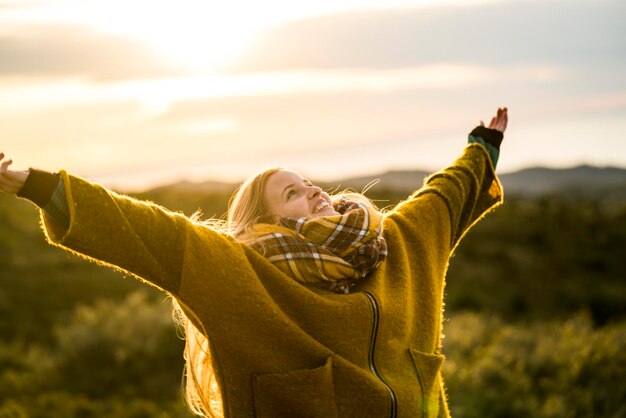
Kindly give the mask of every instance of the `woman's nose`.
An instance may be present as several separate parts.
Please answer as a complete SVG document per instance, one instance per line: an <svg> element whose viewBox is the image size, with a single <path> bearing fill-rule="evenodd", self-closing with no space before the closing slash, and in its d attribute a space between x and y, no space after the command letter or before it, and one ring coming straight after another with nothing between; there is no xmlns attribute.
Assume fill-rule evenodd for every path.
<svg viewBox="0 0 626 418"><path fill-rule="evenodd" d="M308 195L310 199L319 196L320 193L321 195L321 188L317 186L312 185L307 187L309 187Z"/></svg>

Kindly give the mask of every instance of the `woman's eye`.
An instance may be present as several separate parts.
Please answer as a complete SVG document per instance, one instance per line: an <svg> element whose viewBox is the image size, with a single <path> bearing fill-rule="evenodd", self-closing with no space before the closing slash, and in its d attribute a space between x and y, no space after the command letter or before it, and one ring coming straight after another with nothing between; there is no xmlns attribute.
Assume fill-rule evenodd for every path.
<svg viewBox="0 0 626 418"><path fill-rule="evenodd" d="M291 190L289 191L288 191L287 195L287 199L289 199L295 195L296 195L296 194L295 190Z"/></svg>

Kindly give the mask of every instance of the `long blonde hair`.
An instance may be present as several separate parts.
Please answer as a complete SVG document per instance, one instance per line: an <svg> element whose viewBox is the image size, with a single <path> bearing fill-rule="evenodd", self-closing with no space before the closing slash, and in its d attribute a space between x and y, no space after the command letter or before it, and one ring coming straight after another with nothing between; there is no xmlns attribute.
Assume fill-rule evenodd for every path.
<svg viewBox="0 0 626 418"><path fill-rule="evenodd" d="M186 343L184 351L185 369L183 380L183 390L186 402L192 412L203 417L222 418L224 414L220 387L213 368L210 342L204 331L197 328L184 312L176 300L172 299L174 310L174 317L184 330ZM245 234L252 225L259 223L277 223L280 218L269 213L265 199L265 190L269 176L284 169L277 167L272 167L252 176L241 185L231 197L229 202L226 222L217 220L199 221L197 214L192 217L194 221L211 227L234 237L239 237ZM373 209L378 210L373 202L361 194L346 191L332 196L333 201L343 197L347 197L361 201Z"/></svg>
<svg viewBox="0 0 626 418"><path fill-rule="evenodd" d="M247 180L238 188L229 201L226 227L229 234L235 237L239 237L243 234L253 225L260 222L269 223L276 223L279 219L270 215L265 198L265 189L269 178L274 174L284 169L275 167L265 170L251 177Z"/></svg>

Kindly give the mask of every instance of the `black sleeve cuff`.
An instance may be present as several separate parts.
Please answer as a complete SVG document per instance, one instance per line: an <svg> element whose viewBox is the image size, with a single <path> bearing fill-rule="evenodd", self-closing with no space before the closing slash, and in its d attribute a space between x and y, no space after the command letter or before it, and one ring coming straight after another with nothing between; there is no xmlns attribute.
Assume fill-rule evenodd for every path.
<svg viewBox="0 0 626 418"><path fill-rule="evenodd" d="M484 127L485 126L477 126L470 134L471 136L478 137L482 138L483 140L499 150L500 149L500 145L503 139L503 133L497 130Z"/></svg>
<svg viewBox="0 0 626 418"><path fill-rule="evenodd" d="M17 194L17 196L29 199L41 208L47 205L59 182L60 178L58 174L51 173L44 171L31 168L26 181Z"/></svg>

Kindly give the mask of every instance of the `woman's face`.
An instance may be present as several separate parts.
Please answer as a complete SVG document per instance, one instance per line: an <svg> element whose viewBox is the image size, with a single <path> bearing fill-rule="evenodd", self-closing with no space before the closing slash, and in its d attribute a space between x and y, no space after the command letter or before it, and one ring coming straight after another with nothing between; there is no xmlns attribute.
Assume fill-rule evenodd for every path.
<svg viewBox="0 0 626 418"><path fill-rule="evenodd" d="M324 216L338 215L339 213L334 210L329 195L293 171L281 170L271 175L267 180L264 196L268 209L272 215L278 215L282 217L299 218L303 217L309 219Z"/></svg>

